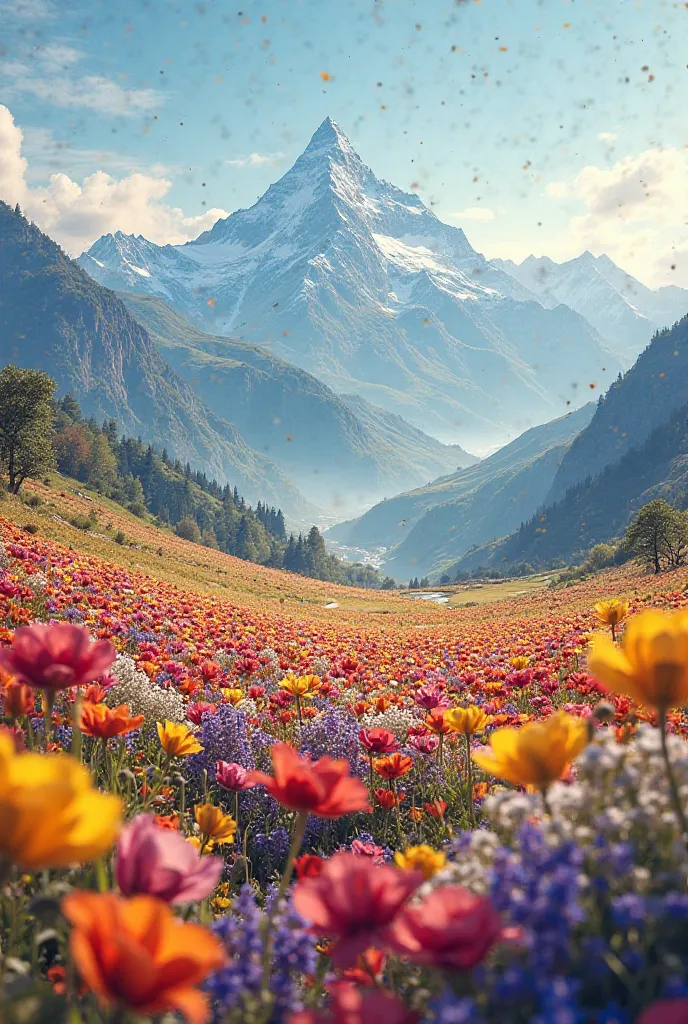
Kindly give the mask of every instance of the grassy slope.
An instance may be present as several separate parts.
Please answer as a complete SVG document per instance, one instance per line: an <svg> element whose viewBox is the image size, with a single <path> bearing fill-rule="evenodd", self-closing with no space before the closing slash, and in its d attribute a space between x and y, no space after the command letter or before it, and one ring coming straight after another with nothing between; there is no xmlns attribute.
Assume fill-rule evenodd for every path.
<svg viewBox="0 0 688 1024"><path fill-rule="evenodd" d="M648 576L631 565L605 571L602 575L554 592L543 587L543 578L520 579L478 589L473 585L455 590L450 607L410 599L407 594L358 590L312 580L244 562L229 555L194 545L135 517L108 500L92 495L93 501L76 493L89 494L76 483L56 476L50 486L30 482L25 490L40 496L44 503L34 509L11 497L0 503L0 516L23 526L33 521L41 536L150 578L174 584L183 591L215 596L247 610L248 615L254 610L306 623L318 623L344 635L401 634L418 638L436 635L460 638L463 629L509 619L549 618L568 612L588 611L601 596L656 595L685 588L688 583L688 567L658 577ZM87 533L68 524L68 517L86 516L95 505L99 525ZM131 544L118 545L113 540L115 531L123 530ZM469 601L477 601L477 607L459 607ZM337 609L324 608L330 601L337 601Z"/></svg>

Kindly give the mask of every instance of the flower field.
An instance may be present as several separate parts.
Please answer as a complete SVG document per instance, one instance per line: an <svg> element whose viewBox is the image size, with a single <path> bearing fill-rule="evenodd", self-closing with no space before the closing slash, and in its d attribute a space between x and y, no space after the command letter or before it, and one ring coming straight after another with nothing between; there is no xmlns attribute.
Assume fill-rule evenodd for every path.
<svg viewBox="0 0 688 1024"><path fill-rule="evenodd" d="M0 518L0 880L2 884L0 1021L84 1022L160 1020L306 1024L435 1021L652 1024L688 1020L688 745L688 571L649 578L628 564L568 587L469 608L449 608L287 576L191 545L128 518L121 523L137 546L118 551L112 543L62 528L66 496L59 513L32 535L10 518Z"/></svg>

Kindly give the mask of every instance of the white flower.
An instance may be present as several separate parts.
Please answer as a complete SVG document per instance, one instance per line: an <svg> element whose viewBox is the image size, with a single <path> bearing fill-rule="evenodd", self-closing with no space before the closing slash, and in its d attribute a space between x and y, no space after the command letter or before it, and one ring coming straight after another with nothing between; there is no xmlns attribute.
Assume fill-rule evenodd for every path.
<svg viewBox="0 0 688 1024"><path fill-rule="evenodd" d="M146 724L167 720L183 723L186 719L186 703L182 695L172 687L160 687L153 683L144 672L138 671L132 658L126 655L118 655L111 673L119 682L108 691L106 699L110 706L128 704L132 715L144 714Z"/></svg>

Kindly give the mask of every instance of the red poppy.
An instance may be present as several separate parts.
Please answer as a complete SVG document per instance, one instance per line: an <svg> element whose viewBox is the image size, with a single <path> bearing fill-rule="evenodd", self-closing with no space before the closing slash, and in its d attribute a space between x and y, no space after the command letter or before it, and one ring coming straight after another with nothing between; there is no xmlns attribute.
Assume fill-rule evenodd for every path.
<svg viewBox="0 0 688 1024"><path fill-rule="evenodd" d="M257 784L263 784L271 795L287 808L326 818L336 818L368 807L368 791L359 779L351 777L349 763L344 760L336 761L326 756L315 762L302 758L294 748L287 744L277 743L271 749L274 777L258 771L249 772L248 781Z"/></svg>
<svg viewBox="0 0 688 1024"><path fill-rule="evenodd" d="M319 877L300 880L296 883L293 900L296 909L311 925L316 934L325 935L335 940L332 949L333 966L341 969L353 967L358 956L371 946L380 945L384 940L390 925L404 903L423 881L422 873L400 871L388 865L376 866L368 858L349 853L338 853L327 860Z"/></svg>
<svg viewBox="0 0 688 1024"><path fill-rule="evenodd" d="M324 859L314 854L305 854L295 859L294 864L295 873L297 878L316 878L322 873L322 869L325 863Z"/></svg>
<svg viewBox="0 0 688 1024"><path fill-rule="evenodd" d="M380 806L388 810L400 804L403 800L405 796L405 791L396 792L390 789L376 788L374 791L375 798Z"/></svg>
<svg viewBox="0 0 688 1024"><path fill-rule="evenodd" d="M396 736L389 730L382 728L372 728L370 729L361 729L359 733L359 740L366 750L373 754L389 754L399 749L399 742Z"/></svg>
<svg viewBox="0 0 688 1024"><path fill-rule="evenodd" d="M386 958L383 952L374 948L370 948L358 957L355 966L342 972L342 978L362 986L374 985L382 973L385 964Z"/></svg>
<svg viewBox="0 0 688 1024"><path fill-rule="evenodd" d="M435 818L443 820L448 805L446 801L437 799L430 803L424 803L424 807L428 814Z"/></svg>
<svg viewBox="0 0 688 1024"><path fill-rule="evenodd" d="M434 890L421 902L402 908L387 933L387 948L399 955L416 963L449 969L468 970L483 960L489 951L502 937L503 930L500 917L488 897L474 894L461 886L445 885Z"/></svg>
<svg viewBox="0 0 688 1024"><path fill-rule="evenodd" d="M106 640L92 641L87 628L64 622L50 624L38 623L17 629L14 634L11 649L0 649L0 667L20 681L37 688L54 691L87 684L103 675L116 658L115 648Z"/></svg>

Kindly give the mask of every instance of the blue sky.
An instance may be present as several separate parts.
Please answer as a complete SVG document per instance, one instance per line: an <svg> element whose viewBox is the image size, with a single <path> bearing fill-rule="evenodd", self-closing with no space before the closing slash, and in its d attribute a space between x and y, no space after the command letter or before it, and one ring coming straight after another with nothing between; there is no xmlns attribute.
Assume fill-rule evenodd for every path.
<svg viewBox="0 0 688 1024"><path fill-rule="evenodd" d="M103 227L132 230L138 216L142 233L177 242L195 234L218 214L251 204L294 161L326 114L338 121L364 160L378 175L419 194L441 218L463 226L473 244L488 254L522 258L531 251L565 259L588 247L609 253L634 273L654 283L688 283L688 153L686 49L688 6L682 2L615 0L422 0L148 0L83 4L69 0L5 0L0 3L0 102L8 108L15 130L0 127L0 196L3 190L44 211L47 224L72 249ZM17 171L17 133L20 129L23 165ZM84 190L84 179L98 172L104 173ZM50 186L50 174L64 175Z"/></svg>

